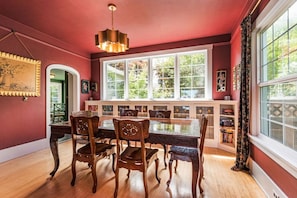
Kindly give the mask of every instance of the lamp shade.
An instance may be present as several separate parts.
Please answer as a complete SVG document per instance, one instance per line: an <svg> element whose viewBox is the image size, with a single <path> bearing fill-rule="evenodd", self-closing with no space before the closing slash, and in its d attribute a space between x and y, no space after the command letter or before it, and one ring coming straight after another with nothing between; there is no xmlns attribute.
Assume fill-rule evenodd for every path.
<svg viewBox="0 0 297 198"><path fill-rule="evenodd" d="M115 53L124 52L128 49L129 49L129 39L127 38L127 34L121 32L117 30L113 30L107 29L106 30L98 32L99 33L95 35L95 38L96 46L102 50L106 51L107 52L111 52Z"/></svg>

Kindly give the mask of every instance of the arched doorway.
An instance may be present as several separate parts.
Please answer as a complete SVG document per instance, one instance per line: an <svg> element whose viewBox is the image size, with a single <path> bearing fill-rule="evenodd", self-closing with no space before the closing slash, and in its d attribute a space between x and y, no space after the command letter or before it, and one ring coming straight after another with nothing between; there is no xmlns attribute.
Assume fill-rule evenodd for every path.
<svg viewBox="0 0 297 198"><path fill-rule="evenodd" d="M49 141L50 135L50 128L49 126L51 122L51 103L50 105L51 97L50 90L51 80L50 82L51 76L51 71L56 69L66 71L68 74L68 88L67 86L68 92L68 115L73 111L79 111L80 107L80 76L79 72L72 68L71 67L59 64L52 64L47 67L46 72L46 120L47 130L46 139L48 139Z"/></svg>

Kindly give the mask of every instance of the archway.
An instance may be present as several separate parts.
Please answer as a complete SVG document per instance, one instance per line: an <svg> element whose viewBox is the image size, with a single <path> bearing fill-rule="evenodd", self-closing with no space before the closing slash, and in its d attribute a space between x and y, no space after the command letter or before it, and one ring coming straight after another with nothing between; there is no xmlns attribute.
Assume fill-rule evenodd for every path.
<svg viewBox="0 0 297 198"><path fill-rule="evenodd" d="M50 104L50 78L51 70L54 69L64 70L70 74L68 81L69 81L69 99L70 107L71 105L70 111L79 111L80 109L80 76L79 72L72 68L68 66L59 64L52 64L47 67L46 72L46 124L47 128L46 135L46 139L49 140L51 131L50 130L51 117Z"/></svg>

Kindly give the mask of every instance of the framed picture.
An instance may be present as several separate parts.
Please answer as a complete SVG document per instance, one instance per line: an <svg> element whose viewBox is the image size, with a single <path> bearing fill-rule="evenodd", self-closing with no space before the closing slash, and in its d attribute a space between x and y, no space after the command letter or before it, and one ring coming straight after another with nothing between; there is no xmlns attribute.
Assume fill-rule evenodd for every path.
<svg viewBox="0 0 297 198"><path fill-rule="evenodd" d="M91 82L91 91L97 92L97 83L95 82Z"/></svg>
<svg viewBox="0 0 297 198"><path fill-rule="evenodd" d="M81 80L81 93L86 94L88 94L90 89L90 81L88 80Z"/></svg>
<svg viewBox="0 0 297 198"><path fill-rule="evenodd" d="M40 96L40 83L41 63L40 61L22 57L4 52L0 52L0 96Z"/></svg>
<svg viewBox="0 0 297 198"><path fill-rule="evenodd" d="M217 71L216 82L216 91L219 92L224 92L226 91L226 87L227 71L225 70L219 70Z"/></svg>

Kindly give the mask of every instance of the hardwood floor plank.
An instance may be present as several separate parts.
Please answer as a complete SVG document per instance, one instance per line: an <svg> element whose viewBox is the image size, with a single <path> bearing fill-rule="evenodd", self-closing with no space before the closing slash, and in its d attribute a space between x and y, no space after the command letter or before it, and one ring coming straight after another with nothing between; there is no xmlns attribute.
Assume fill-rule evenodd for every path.
<svg viewBox="0 0 297 198"><path fill-rule="evenodd" d="M50 178L49 174L54 165L52 156L49 149L43 150L15 159L0 164L0 198L50 198L54 197L65 198L91 198L96 197L109 198L113 197L115 183L114 178L114 174L111 168L111 159L104 159L99 161L97 165L97 170L98 184L96 193L92 194L92 182L91 171L85 163L77 163L77 177L75 186L73 188L70 184L72 176L70 164L72 159L72 150L71 141L67 141L59 145L60 163L60 167L54 178ZM206 148L204 158L205 176L202 182L204 194L199 197L212 198L228 198L238 197L247 198L264 198L265 195L255 181L249 174L242 172L236 172L229 169L233 166L235 158L233 154L218 149L210 148ZM166 182L169 176L168 169L164 169L164 164L160 162L159 173L161 180L160 186L154 177L154 166L150 167L147 175L148 179L149 196L153 198L191 198L191 163L180 161L177 173L173 173L173 177L169 188L167 188ZM144 197L144 191L142 179L142 173L137 171L132 171L128 180L127 175L127 170L120 168L119 193L118 197L125 198L139 198ZM162 159L163 153L160 149L159 158Z"/></svg>

